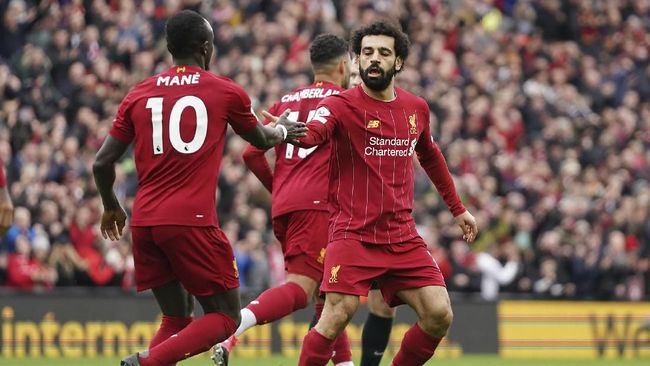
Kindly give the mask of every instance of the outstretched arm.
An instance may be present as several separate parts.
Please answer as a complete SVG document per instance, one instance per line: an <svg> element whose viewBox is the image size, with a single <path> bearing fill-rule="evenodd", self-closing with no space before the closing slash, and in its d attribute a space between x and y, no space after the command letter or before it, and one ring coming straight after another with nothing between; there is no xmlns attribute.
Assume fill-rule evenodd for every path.
<svg viewBox="0 0 650 366"><path fill-rule="evenodd" d="M463 236L466 241L471 242L475 239L478 231L474 217L466 209L463 205L458 195L452 178L445 159L439 147L434 141L427 128L422 133L419 141L416 146L416 151L419 162L433 183L452 213L456 222L463 231Z"/></svg>
<svg viewBox="0 0 650 366"><path fill-rule="evenodd" d="M286 110L281 116L276 118L281 119L283 123L276 125L262 125L259 121L254 131L240 135L254 146L261 149L267 149L284 142L291 141L304 136L307 129L304 123L300 122L292 122L287 119L290 110Z"/></svg>
<svg viewBox="0 0 650 366"><path fill-rule="evenodd" d="M310 148L325 143L332 137L337 125L337 119L333 117L328 107L324 106L319 106L311 120L306 125L308 129L303 137L299 139L289 139L288 142L303 148ZM275 116L264 110L262 114L276 125L286 125L289 121L285 118Z"/></svg>
<svg viewBox="0 0 650 366"><path fill-rule="evenodd" d="M95 182L103 203L104 208L104 212L102 216L100 228L104 239L109 238L112 240L119 240L126 222L126 214L119 202L113 190L113 186L115 179L115 164L127 149L129 145L109 135L104 142L96 156L96 159L93 165L93 171Z"/></svg>

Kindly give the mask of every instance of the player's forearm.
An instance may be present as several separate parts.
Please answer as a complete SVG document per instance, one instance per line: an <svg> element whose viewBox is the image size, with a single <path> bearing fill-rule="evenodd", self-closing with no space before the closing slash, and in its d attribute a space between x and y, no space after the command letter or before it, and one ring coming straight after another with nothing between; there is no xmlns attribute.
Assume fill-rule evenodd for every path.
<svg viewBox="0 0 650 366"><path fill-rule="evenodd" d="M444 157L440 149L437 147L425 155L418 153L418 158L422 167L425 171L455 218L459 215L466 211L457 193L456 188Z"/></svg>
<svg viewBox="0 0 650 366"><path fill-rule="evenodd" d="M119 202L113 190L113 186L116 176L114 163L104 164L96 162L93 165L93 173L95 182L103 203L105 210L110 210L119 207Z"/></svg>
<svg viewBox="0 0 650 366"><path fill-rule="evenodd" d="M246 165L261 182L268 191L272 192L273 173L264 155L264 151L250 146L243 152L243 158Z"/></svg>
<svg viewBox="0 0 650 366"><path fill-rule="evenodd" d="M257 148L266 150L274 146L283 142L286 136L284 132L283 127L275 127L265 126L258 124L257 128L252 132L246 135L241 136Z"/></svg>
<svg viewBox="0 0 650 366"><path fill-rule="evenodd" d="M321 123L314 124L314 123L307 124L308 130L305 136L296 141L293 145L303 148L310 148L321 144L328 140L327 129L325 129Z"/></svg>

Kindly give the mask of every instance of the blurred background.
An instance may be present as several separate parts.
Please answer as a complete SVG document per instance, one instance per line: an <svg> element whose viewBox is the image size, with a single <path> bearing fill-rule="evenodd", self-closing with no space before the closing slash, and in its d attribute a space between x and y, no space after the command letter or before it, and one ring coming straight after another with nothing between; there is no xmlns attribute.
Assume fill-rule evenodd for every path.
<svg viewBox="0 0 650 366"><path fill-rule="evenodd" d="M237 1L151 0L0 0L0 157L4 161L15 209L15 224L0 242L0 282L5 300L28 293L55 294L63 287L109 288L115 296L134 293L133 262L128 234L117 244L103 240L97 231L102 206L92 179L91 163L109 128L120 100L135 83L172 65L164 41L164 24L170 15L184 8L196 9L211 22L215 33L215 56L210 71L232 78L248 92L258 113L289 90L311 83L308 47L313 36L327 31L347 37L353 28L383 16L397 20L411 39L411 53L396 85L424 97L430 105L432 131L446 157L462 199L477 219L482 233L471 247L463 242L447 208L422 170L417 170L414 214L419 230L442 269L455 302L493 302L503 300L625 301L644 305L639 321L650 319L650 157L650 0L373 0L241 0ZM270 196L243 163L244 140L229 133L219 184L217 215L236 252L244 301L284 280L282 254L270 228ZM117 168L116 192L129 210L138 186L133 163L128 155Z"/></svg>

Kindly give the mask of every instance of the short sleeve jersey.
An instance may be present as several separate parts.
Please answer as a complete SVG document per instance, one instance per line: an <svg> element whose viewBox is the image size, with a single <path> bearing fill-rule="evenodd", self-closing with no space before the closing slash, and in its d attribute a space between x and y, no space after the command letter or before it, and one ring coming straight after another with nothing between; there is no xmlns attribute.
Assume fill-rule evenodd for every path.
<svg viewBox="0 0 650 366"><path fill-rule="evenodd" d="M290 212L301 210L328 210L328 188L327 183L330 158L330 143L325 143L311 148L299 148L289 144L280 144L275 146L276 159L273 177L272 208L272 217L277 217ZM320 101L329 96L338 94L345 90L336 84L325 81L319 81L308 86L296 89L285 95L268 110L272 115L281 115L286 109L291 109L289 119L296 121L306 121L312 117Z"/></svg>
<svg viewBox="0 0 650 366"><path fill-rule="evenodd" d="M228 124L239 134L251 133L256 127L257 120L251 109L250 99L243 89L227 78L219 77L200 68L189 66L175 66L162 73L149 78L134 87L120 104L110 132L111 136L125 143L134 143L134 156L139 185L134 204L131 222L132 226L178 225L199 226L218 226L216 211L216 196L217 184Z"/></svg>

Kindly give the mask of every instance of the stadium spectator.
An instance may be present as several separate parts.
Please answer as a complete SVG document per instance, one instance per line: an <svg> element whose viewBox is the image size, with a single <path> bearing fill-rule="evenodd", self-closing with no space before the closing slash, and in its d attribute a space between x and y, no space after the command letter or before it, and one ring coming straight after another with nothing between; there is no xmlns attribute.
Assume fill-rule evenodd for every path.
<svg viewBox="0 0 650 366"><path fill-rule="evenodd" d="M37 224L40 200L53 201L59 213L53 224L58 233L48 231L52 253L68 234L75 208L90 200L91 223L98 224L98 206L93 200L96 190L89 174L92 158L107 131L120 100L144 73L158 72L171 65L162 41L165 20L182 7L194 6L202 11L214 26L216 55L211 66L214 71L238 81L252 97L255 110L267 107L287 91L308 83L309 65L306 53L290 47L293 39L309 39L324 31L344 35L356 25L381 16L398 18L413 42L413 51L397 84L426 98L432 111L432 130L444 151L460 192L484 230L471 249L480 253L492 242L512 238L520 253L522 270L505 290L531 295L545 256L539 246L545 231L557 231L564 258L557 258L558 268L577 289L569 298L594 298L611 231L623 232L629 271L607 281L621 292L599 293L600 298L650 298L650 144L650 68L647 36L650 25L649 4L644 0L612 1L488 1L350 0L246 2L240 9L234 1L174 2L70 2L42 1L44 12L29 0L2 1L3 27L0 31L0 159L4 159L10 191L16 207L28 208ZM238 143L228 144L224 155L218 211L223 223L249 213L252 207L263 207L270 218L269 198L244 167ZM434 217L442 228L451 219L421 174L416 180L415 216L419 224ZM122 177L117 194L131 203L137 186L133 165L126 162L117 168ZM77 140L77 161L70 167L62 148L66 139ZM436 232L440 245L450 251L454 237L444 231ZM512 215L503 215L512 192L518 193ZM233 243L245 237L250 228L242 224L234 233ZM264 246L273 240L269 222L261 235ZM38 57L27 64L26 55ZM100 239L96 244L102 248L108 245ZM14 17L18 10L27 16Z"/></svg>

